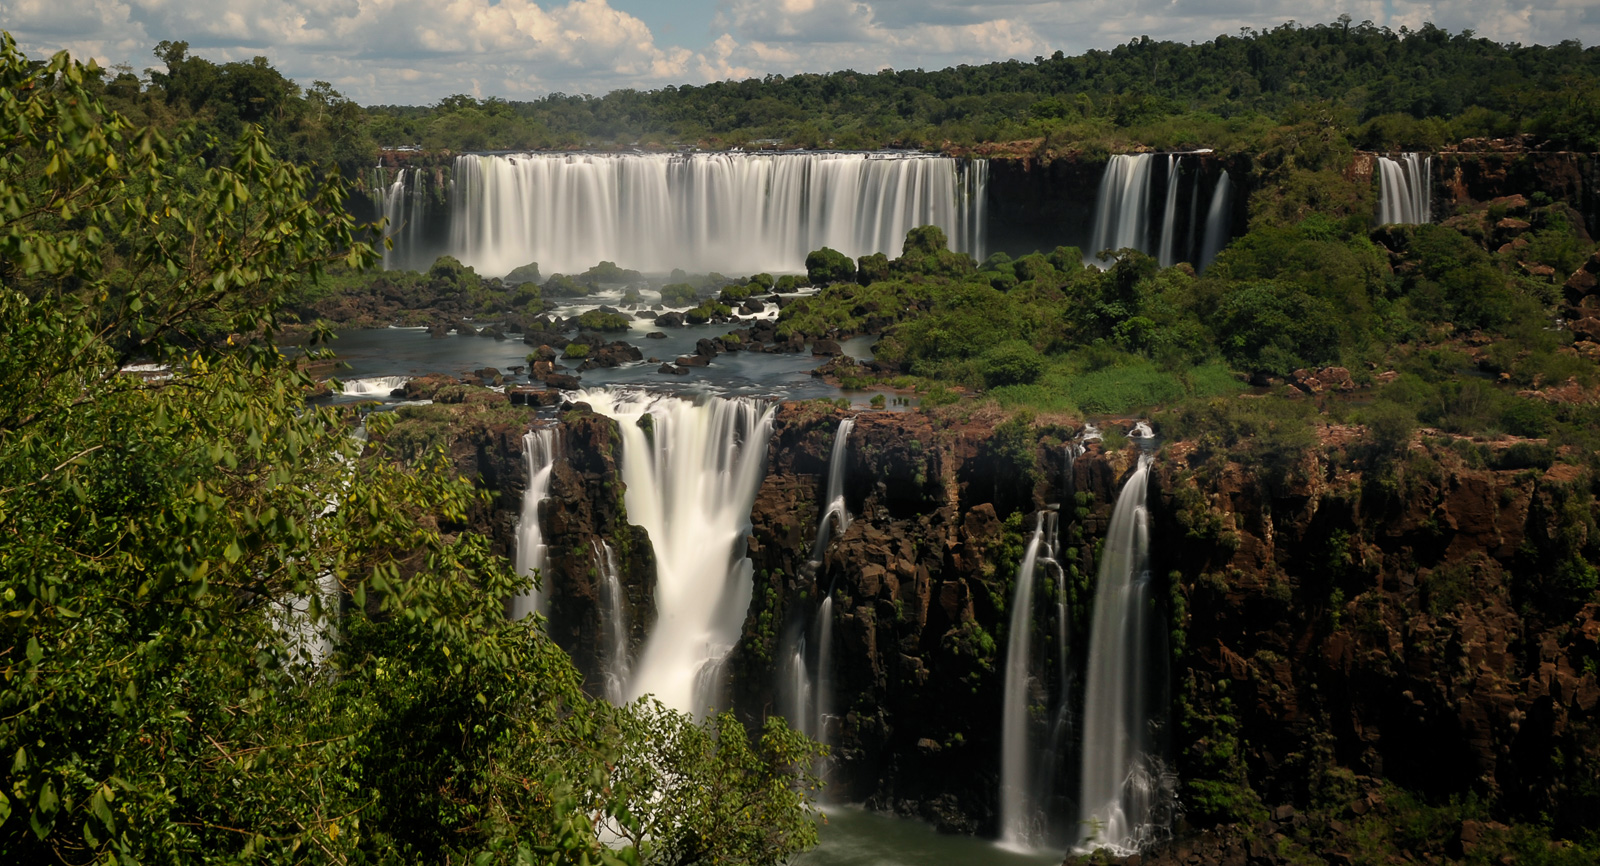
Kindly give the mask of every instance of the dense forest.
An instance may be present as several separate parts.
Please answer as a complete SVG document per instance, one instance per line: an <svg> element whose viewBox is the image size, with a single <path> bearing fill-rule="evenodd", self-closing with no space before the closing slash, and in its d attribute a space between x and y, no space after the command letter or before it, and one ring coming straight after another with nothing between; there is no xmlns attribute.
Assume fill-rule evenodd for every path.
<svg viewBox="0 0 1600 866"><path fill-rule="evenodd" d="M1281 122L1326 114L1352 144L1368 149L1433 149L1468 138L1532 134L1542 146L1588 150L1600 145L1600 50L1569 42L1554 46L1507 45L1431 26L1397 32L1344 18L1331 24L1282 26L1189 44L1141 39L1107 50L937 70L841 71L588 95L554 94L529 102L455 95L430 106L358 106L323 81L302 89L261 59L221 64L190 55L187 44L164 42L154 51L164 68L112 70L101 82L109 105L128 116L168 128L187 123L226 142L246 123L258 123L285 155L357 169L373 164L381 147L418 146L430 151L646 146L751 146L948 149L1009 142L1040 151L1121 150L1127 147L1247 149Z"/></svg>

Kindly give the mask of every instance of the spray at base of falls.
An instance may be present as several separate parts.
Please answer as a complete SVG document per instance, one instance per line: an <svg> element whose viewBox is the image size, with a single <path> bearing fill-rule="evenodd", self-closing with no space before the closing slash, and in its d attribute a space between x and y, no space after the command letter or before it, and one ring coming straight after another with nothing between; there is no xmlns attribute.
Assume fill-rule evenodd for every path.
<svg viewBox="0 0 1600 866"><path fill-rule="evenodd" d="M606 699L614 705L620 705L624 700L624 693L630 670L628 647L629 624L624 599L624 593L614 549L608 542L595 541L598 578L598 600L601 616L601 671Z"/></svg>
<svg viewBox="0 0 1600 866"><path fill-rule="evenodd" d="M1082 852L1106 847L1119 854L1136 852L1166 833L1166 810L1170 807L1173 781L1157 753L1151 723L1166 713L1166 706L1150 706L1146 691L1165 684L1165 653L1150 651L1160 625L1152 606L1146 502L1151 458L1144 454L1116 500L1106 537L1098 572L1089 647L1079 803Z"/></svg>
<svg viewBox="0 0 1600 866"><path fill-rule="evenodd" d="M1395 159L1380 156L1377 160L1380 198L1376 224L1424 224L1432 221L1431 206L1432 156L1419 153L1406 153Z"/></svg>
<svg viewBox="0 0 1600 866"><path fill-rule="evenodd" d="M651 693L668 707L703 717L717 702L722 685L722 665L739 638L752 596L752 566L745 554L751 510L762 479L775 407L751 399L704 396L694 399L623 389L588 389L573 397L616 422L621 441L621 468L628 519L648 532L658 565L655 592L657 619L632 667L623 695L627 701Z"/></svg>
<svg viewBox="0 0 1600 866"><path fill-rule="evenodd" d="M524 464L527 478L516 534L515 569L519 575L540 574L540 584L511 599L509 613L512 619L519 619L535 613L544 613L549 595L548 553L539 522L539 506L548 493L556 456L556 427L548 427L526 432L523 437Z"/></svg>
<svg viewBox="0 0 1600 866"><path fill-rule="evenodd" d="M1045 808L1053 776L1053 767L1060 757L1053 730L1049 746L1042 754L1034 750L1030 709L1033 618L1033 596L1039 569L1053 564L1058 515L1049 511L1036 514L1036 526L1021 562L1011 603L1002 709L1002 744L1000 790L1000 844L1008 849L1026 851L1037 847L1049 833L1049 818ZM1059 634L1065 635L1065 601L1057 609ZM1057 717L1065 717L1065 689L1061 689Z"/></svg>

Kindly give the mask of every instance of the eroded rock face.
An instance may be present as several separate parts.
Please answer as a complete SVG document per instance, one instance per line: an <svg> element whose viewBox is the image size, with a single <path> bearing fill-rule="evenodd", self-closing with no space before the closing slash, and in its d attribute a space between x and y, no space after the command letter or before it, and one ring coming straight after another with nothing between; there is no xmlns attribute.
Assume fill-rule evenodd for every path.
<svg viewBox="0 0 1600 866"><path fill-rule="evenodd" d="M1173 626L1186 648L1173 682L1187 730L1178 731L1180 773L1189 780L1217 775L1216 738L1230 738L1242 751L1235 792L1266 804L1303 804L1354 795L1352 778L1371 777L1437 795L1478 793L1515 816L1546 814L1573 828L1599 812L1600 737L1595 723L1600 694L1591 632L1600 632L1595 596L1561 584L1561 552L1594 524L1590 479L1559 463L1547 471L1474 469L1448 450L1400 470L1360 469L1360 461L1339 449L1312 456L1274 493L1235 463L1194 457L1161 463L1155 535L1171 545L1157 565L1172 571L1185 612ZM1199 823L1226 817L1190 811ZM1237 727L1223 734L1222 716Z"/></svg>
<svg viewBox="0 0 1600 866"><path fill-rule="evenodd" d="M1216 828L1215 837L1193 837L1180 862L1199 850L1249 857L1236 839L1249 815L1362 800L1381 779L1436 795L1477 793L1505 820L1545 813L1570 828L1600 813L1600 597L1580 584L1599 542L1592 477L1579 465L1499 471L1470 463L1446 446L1384 459L1366 453L1356 428L1324 428L1320 445L1272 479L1239 456L1170 442L1156 461L1151 499L1153 572L1164 585L1173 654L1171 730L1188 829ZM790 403L778 409L748 546L756 583L743 639L730 666L736 710L753 721L777 711L778 646L788 624L813 618L824 592L834 591L836 686L829 737L837 762L831 797L930 820L949 831L994 832L1007 602L1033 511L1059 503L1062 560L1078 617L1087 615L1096 546L1135 452L1091 449L1068 467L1060 443L1068 431L1035 426L1021 445L1000 443L995 418L873 412L857 415L848 453L845 499L854 521L809 565L841 412L825 403ZM594 662L599 631L594 545L609 540L621 561L636 650L651 619L654 568L648 537L626 521L615 422L579 409L561 415L563 451L543 514L553 564L550 631L600 687ZM459 411L474 413L449 446L457 469L497 493L492 505L468 520L509 553L523 486L520 437L535 409L468 402ZM1082 667L1084 628L1076 628L1070 664ZM1210 784L1227 796L1197 799L1195 783Z"/></svg>

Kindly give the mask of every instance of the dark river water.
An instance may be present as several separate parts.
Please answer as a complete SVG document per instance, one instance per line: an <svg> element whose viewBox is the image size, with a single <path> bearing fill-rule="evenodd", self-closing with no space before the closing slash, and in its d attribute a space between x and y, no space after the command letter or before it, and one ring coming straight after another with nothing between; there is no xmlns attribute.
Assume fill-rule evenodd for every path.
<svg viewBox="0 0 1600 866"><path fill-rule="evenodd" d="M872 392L845 393L809 374L826 359L804 354L733 352L718 355L708 367L692 368L686 376L658 373L661 363L694 353L697 340L725 335L734 329L749 326L750 318L738 324L711 324L658 329L650 319L636 319L630 331L604 335L609 340L624 340L638 347L647 360L612 368L593 369L580 374L583 387L624 385L674 391L709 391L717 394L803 400L846 396L865 406ZM495 367L505 374L512 366L525 366L533 348L514 334L503 340L454 334L436 338L419 328L390 328L344 332L330 346L346 366L336 374L345 381L433 374L464 375L484 367ZM844 341L845 352L857 358L870 358L873 336ZM559 315L569 316L618 300L599 295L589 303L560 308ZM562 360L558 364L574 374L579 362ZM508 378L512 384L526 383L526 377ZM764 319L774 316L777 308L771 305ZM651 332L666 334L665 338L648 338Z"/></svg>
<svg viewBox="0 0 1600 866"><path fill-rule="evenodd" d="M1022 854L1001 848L989 840L941 834L922 822L888 816L848 807L829 807L825 823L819 827L819 846L791 861L797 866L1057 866L1064 858L1064 852Z"/></svg>

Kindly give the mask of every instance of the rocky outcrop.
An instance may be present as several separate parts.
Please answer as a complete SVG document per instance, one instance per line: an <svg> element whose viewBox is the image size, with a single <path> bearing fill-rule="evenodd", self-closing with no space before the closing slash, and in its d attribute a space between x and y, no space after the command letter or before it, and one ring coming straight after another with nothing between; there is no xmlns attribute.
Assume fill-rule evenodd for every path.
<svg viewBox="0 0 1600 866"><path fill-rule="evenodd" d="M1530 455L1539 445L1430 440L1397 453L1378 453L1355 428L1328 427L1313 450L1272 467L1200 442L1165 444L1157 461L1151 488L1152 564L1170 622L1172 712L1168 720L1184 818L1174 847L1149 855L1157 863L1291 862L1295 846L1336 846L1379 819L1388 826L1405 819L1381 800L1391 785L1434 798L1477 797L1489 820L1513 822L1543 815L1571 832L1600 812L1600 597L1594 585L1600 542L1593 475L1583 464ZM926 819L955 832L994 832L1006 610L1032 512L1055 506L1061 512L1062 591L1080 619L1088 612L1097 543L1136 452L1090 449L1067 468L1062 442L1072 430L970 411L859 414L850 442L844 497L854 522L810 563L832 447L842 412L821 400L778 407L748 544L756 585L743 639L730 665L736 710L752 720L774 713L781 637L793 623L811 621L824 594L834 597L836 688L827 738L834 751L831 797ZM636 648L650 620L654 568L645 532L626 523L615 423L578 407L561 413L562 450L543 515L553 562L550 632L593 674L598 634L595 544L609 541L622 564ZM457 469L497 494L471 519L509 553L523 483L519 439L527 425L554 421L500 400L405 411L466 413L447 443ZM1450 851L1500 831L1476 825L1451 829ZM1087 627L1075 620L1069 665L1081 666Z"/></svg>
<svg viewBox="0 0 1600 866"><path fill-rule="evenodd" d="M1593 478L1575 466L1556 463L1546 470L1484 468L1449 446L1413 450L1405 462L1373 465L1356 451L1337 446L1309 455L1276 490L1239 463L1175 446L1159 470L1156 536L1168 540L1157 566L1170 570L1177 620L1178 769L1189 785L1189 818L1196 823L1242 818L1280 804L1345 806L1364 792L1357 780L1381 779L1437 797L1473 795L1493 804L1500 817L1549 816L1570 832L1600 814L1600 684L1596 677L1596 616Z"/></svg>

